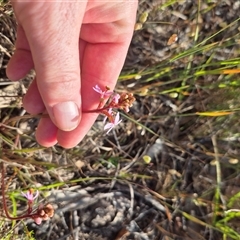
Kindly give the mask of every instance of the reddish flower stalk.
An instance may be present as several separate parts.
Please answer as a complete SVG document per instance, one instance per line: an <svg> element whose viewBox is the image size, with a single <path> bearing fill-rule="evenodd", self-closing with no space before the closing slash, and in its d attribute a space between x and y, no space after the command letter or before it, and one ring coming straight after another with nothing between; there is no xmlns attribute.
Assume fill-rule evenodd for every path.
<svg viewBox="0 0 240 240"><path fill-rule="evenodd" d="M38 195L38 190L35 196L33 195L33 191L31 188L26 194L22 193L23 196L27 198L28 202L28 207L27 214L22 215L20 216L12 217L9 213L7 207L6 199L5 195L4 178L5 172L3 163L1 163L2 173L1 171L2 178L1 185L2 193L3 207L6 217L11 220L19 220L28 218L32 218L35 222L37 224L41 224L42 221L50 218L53 216L54 212L53 206L51 204L47 204L43 206L40 205L34 212L32 209L34 202Z"/></svg>

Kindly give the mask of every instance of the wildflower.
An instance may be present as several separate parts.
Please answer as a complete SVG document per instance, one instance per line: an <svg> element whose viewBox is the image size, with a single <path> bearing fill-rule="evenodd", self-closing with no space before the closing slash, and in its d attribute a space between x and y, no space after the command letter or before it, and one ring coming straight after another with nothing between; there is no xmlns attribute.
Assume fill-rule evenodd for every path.
<svg viewBox="0 0 240 240"><path fill-rule="evenodd" d="M93 110L83 111L89 113L94 112L103 114L105 117L103 121L104 125L107 119L110 121L104 126L104 130L107 130L107 134L117 125L121 122L119 114L119 113L114 112L120 109L126 112L129 112L129 108L132 107L133 103L135 99L132 93L125 92L120 94L110 91L110 87L106 87L106 90L103 91L98 85L94 85L96 86L92 89L101 95L101 96L99 104L97 108L98 109Z"/></svg>
<svg viewBox="0 0 240 240"><path fill-rule="evenodd" d="M53 217L54 213L54 209L52 205L51 204L47 204L43 206L41 205L39 205L37 209L33 211L32 206L33 208L34 201L38 196L39 194L38 189L35 194L33 194L34 190L33 189L29 189L26 194L22 192L22 196L23 196L27 199L28 203L28 206L27 213L20 216L12 217L8 212L7 205L4 188L4 180L2 180L2 191L3 195L2 197L3 203L3 207L6 217L11 220L19 220L28 218L32 218L37 225L38 223L38 225L42 223L42 221L48 220L49 218ZM4 176L4 168L3 163L1 166L3 166L2 169L2 176Z"/></svg>
<svg viewBox="0 0 240 240"><path fill-rule="evenodd" d="M118 107L126 112L129 112L129 107L132 107L133 103L135 100L135 98L134 98L132 93L122 93L120 96L120 98L118 102Z"/></svg>
<svg viewBox="0 0 240 240"><path fill-rule="evenodd" d="M112 102L116 104L118 104L120 97L120 95L116 93L115 93L112 98Z"/></svg>
<svg viewBox="0 0 240 240"><path fill-rule="evenodd" d="M93 86L93 90L97 92L101 95L101 99L102 98L108 97L113 94L113 92L109 91L109 90L106 86L106 90L104 91L97 85L96 84L94 88Z"/></svg>
<svg viewBox="0 0 240 240"><path fill-rule="evenodd" d="M43 222L41 221L45 221L52 217L53 217L54 213L54 209L52 205L50 204L48 204L44 206L39 206L39 207L36 213L31 215L31 217L34 221L34 222L39 225Z"/></svg>
<svg viewBox="0 0 240 240"><path fill-rule="evenodd" d="M45 214L46 216L44 217L46 218L47 215L47 218L49 218L53 217L54 213L54 209L52 205L50 204L46 204L48 205L45 205L43 209L44 209Z"/></svg>
<svg viewBox="0 0 240 240"><path fill-rule="evenodd" d="M104 130L108 130L107 133L107 134L115 127L123 120L120 120L120 117L119 112L118 112L115 117L114 121L106 124L104 127Z"/></svg>
<svg viewBox="0 0 240 240"><path fill-rule="evenodd" d="M31 188L30 191L29 189L27 193L25 193L21 192L24 197L29 201L27 202L31 202L31 203L37 198L39 194L38 189L36 192L35 196L33 195L33 191Z"/></svg>

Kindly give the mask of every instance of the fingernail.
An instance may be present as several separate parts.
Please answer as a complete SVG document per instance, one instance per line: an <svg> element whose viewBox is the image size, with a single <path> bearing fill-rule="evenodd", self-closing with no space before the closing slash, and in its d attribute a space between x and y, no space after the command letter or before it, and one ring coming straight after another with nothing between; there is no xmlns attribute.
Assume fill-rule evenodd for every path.
<svg viewBox="0 0 240 240"><path fill-rule="evenodd" d="M69 102L65 102L59 103L53 106L53 113L55 121L56 124L58 128L64 131L70 131L74 129L78 126L80 119L80 115L79 110L77 106L74 102L68 101Z"/></svg>

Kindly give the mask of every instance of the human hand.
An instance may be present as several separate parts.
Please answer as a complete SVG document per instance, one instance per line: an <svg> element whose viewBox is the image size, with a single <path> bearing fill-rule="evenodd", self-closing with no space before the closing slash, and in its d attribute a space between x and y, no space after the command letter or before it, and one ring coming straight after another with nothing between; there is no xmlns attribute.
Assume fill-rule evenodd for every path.
<svg viewBox="0 0 240 240"><path fill-rule="evenodd" d="M34 1L28 2L17 0L11 2L18 22L16 50L7 67L7 74L10 80L18 80L22 78L34 67L36 76L23 100L23 106L30 114L48 113L49 117L42 117L36 131L36 139L43 146L50 147L57 143L66 148L70 148L78 144L86 134L96 119L97 113L85 113L81 110L96 109L99 103L99 96L93 90L94 85L98 85L103 87L107 86L113 89L124 62L131 39L134 26L137 6L137 1L116 0L107 2L91 0L56 2L49 1L43 2Z"/></svg>

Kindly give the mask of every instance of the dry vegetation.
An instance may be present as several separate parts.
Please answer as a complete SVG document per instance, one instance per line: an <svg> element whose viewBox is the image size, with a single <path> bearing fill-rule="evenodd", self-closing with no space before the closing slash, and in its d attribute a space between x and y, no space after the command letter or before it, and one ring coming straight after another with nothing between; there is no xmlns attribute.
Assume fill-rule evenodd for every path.
<svg viewBox="0 0 240 240"><path fill-rule="evenodd" d="M9 212L13 214L22 214L26 209L26 204L20 196L20 192L29 188L37 188L41 192L40 201L53 203L55 210L54 218L37 227L31 219L11 222L7 219L0 203L0 239L89 239L104 239L108 240L139 239L145 240L172 239L178 240L197 239L217 240L222 239L240 239L240 230L239 223L240 211L239 200L240 196L239 159L240 146L239 139L239 104L240 66L239 49L240 39L239 29L240 1L229 0L223 1L179 1L139 0L138 23L142 23L142 28L135 31L127 59L117 87L118 91L127 90L134 93L136 101L128 116L112 134L106 135L102 130L101 116L84 140L76 148L65 150L58 146L44 150L34 139L34 131L37 125L38 119L21 117L27 115L21 107L21 99L34 75L31 74L20 82L12 83L6 78L5 71L7 63L14 49L15 32L16 26L10 5L4 4L0 8L0 111L1 115L0 134L1 153L0 160L6 168L3 177ZM179 41L170 45L166 44L172 34L178 34Z"/></svg>

